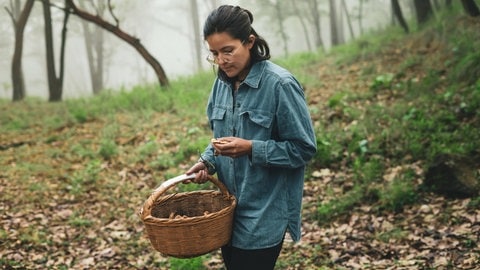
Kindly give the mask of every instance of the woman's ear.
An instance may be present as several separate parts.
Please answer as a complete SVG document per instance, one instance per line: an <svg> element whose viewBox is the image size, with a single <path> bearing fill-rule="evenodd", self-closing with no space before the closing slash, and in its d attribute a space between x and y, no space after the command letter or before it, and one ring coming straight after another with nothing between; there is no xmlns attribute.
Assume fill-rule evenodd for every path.
<svg viewBox="0 0 480 270"><path fill-rule="evenodd" d="M251 49L252 48L254 43L255 43L256 38L255 35L251 34L248 38L248 42L247 44L249 49Z"/></svg>
<svg viewBox="0 0 480 270"><path fill-rule="evenodd" d="M248 39L249 44L250 43L254 43L256 38L255 35L251 34Z"/></svg>

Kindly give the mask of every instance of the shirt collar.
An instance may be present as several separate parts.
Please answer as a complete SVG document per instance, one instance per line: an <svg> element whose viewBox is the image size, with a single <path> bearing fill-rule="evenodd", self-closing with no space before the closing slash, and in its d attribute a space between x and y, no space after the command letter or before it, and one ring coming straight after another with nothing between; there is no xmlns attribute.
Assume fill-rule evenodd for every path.
<svg viewBox="0 0 480 270"><path fill-rule="evenodd" d="M250 87L254 88L258 88L260 83L261 79L263 76L267 63L268 60L264 60L256 63L252 66L249 73L244 81L244 83L248 84Z"/></svg>

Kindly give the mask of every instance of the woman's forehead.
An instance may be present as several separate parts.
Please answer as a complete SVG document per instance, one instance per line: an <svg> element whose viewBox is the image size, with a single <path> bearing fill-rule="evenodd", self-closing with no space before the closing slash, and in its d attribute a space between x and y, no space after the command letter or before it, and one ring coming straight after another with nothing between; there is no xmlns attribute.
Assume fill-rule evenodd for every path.
<svg viewBox="0 0 480 270"><path fill-rule="evenodd" d="M233 38L229 33L225 32L221 32L219 33L217 32L210 35L206 38L207 43L210 50L219 50L225 47L230 46L234 46L239 45L237 44L242 42L238 39Z"/></svg>

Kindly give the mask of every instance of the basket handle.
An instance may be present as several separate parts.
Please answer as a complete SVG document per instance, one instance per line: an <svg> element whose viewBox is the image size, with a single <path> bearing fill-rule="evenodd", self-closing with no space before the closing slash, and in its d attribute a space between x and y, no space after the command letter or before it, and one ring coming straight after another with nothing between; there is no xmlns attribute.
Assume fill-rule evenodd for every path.
<svg viewBox="0 0 480 270"><path fill-rule="evenodd" d="M147 199L139 213L143 220L144 219L151 215L151 210L154 203L159 197L171 188L177 184L186 180L195 178L195 174L187 175L182 173L182 175L172 178L164 182L158 187L154 190L151 196ZM228 197L230 195L225 185L215 177L209 175L208 180L213 183L217 187L218 187L223 195Z"/></svg>

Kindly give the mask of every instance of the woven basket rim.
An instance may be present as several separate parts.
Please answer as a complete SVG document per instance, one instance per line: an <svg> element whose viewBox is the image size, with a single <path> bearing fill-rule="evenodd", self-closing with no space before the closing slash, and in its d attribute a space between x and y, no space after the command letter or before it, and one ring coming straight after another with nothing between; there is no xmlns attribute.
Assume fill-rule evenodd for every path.
<svg viewBox="0 0 480 270"><path fill-rule="evenodd" d="M145 223L163 223L167 220L172 221L168 224L181 224L185 223L185 220L190 221L198 221L197 219L201 220L206 217L210 218L224 214L228 212L229 208L235 208L237 203L235 196L231 195L225 185L216 178L209 176L209 180L216 186L221 190L201 190L184 192L176 193L168 195L162 195L169 189L178 183L174 183L169 186L163 187L159 190L151 194L145 202L139 213L141 220ZM220 194L230 201L230 205L218 211L210 213L209 215L204 216L200 216L188 217L180 219L174 219L160 218L152 216L151 211L154 204L163 198L169 196L174 195L187 196L193 194ZM176 220L178 222L173 222Z"/></svg>
<svg viewBox="0 0 480 270"><path fill-rule="evenodd" d="M195 223L201 222L203 221L208 222L209 219L221 216L228 215L235 208L236 204L236 198L232 195L225 195L218 191L192 191L188 192L176 193L186 196L193 194L201 194L199 195L210 193L212 192L217 193L222 196L224 196L225 200L228 200L230 204L223 208L218 211L212 212L208 214L200 216L186 217L180 219L164 218L157 217L150 215L143 217L143 222L153 225L159 224L166 225L183 225L190 222ZM154 203L159 201L157 199Z"/></svg>

